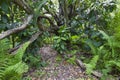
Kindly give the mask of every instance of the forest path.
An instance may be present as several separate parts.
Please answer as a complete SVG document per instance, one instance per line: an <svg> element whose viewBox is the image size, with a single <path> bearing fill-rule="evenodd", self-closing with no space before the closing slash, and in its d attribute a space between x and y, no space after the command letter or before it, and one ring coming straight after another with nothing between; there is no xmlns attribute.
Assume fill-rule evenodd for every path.
<svg viewBox="0 0 120 80"><path fill-rule="evenodd" d="M32 77L32 80L99 80L93 76L91 76L91 77L85 74L85 70L84 72L77 64L71 64L65 60L62 59L62 57L61 59L59 55L55 55L57 54L55 50L54 50L50 47L43 47L41 48L39 53L41 54L44 59L48 64L46 67L43 67L39 69L35 70L35 71L30 73L29 76Z"/></svg>

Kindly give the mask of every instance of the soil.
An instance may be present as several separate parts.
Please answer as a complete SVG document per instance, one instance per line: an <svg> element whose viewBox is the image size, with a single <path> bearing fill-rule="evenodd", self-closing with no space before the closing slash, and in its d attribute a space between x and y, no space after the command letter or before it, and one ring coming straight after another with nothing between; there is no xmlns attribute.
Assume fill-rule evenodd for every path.
<svg viewBox="0 0 120 80"><path fill-rule="evenodd" d="M40 48L39 52L37 53L41 55L43 60L47 62L49 64L45 67L43 67L39 69L32 71L29 73L29 76L32 77L32 80L99 80L94 76L87 75L86 76L85 71L82 70L79 66L75 64L71 64L65 60L59 60L59 61L57 60L58 56L56 51L54 50L49 46L45 46L45 47Z"/></svg>

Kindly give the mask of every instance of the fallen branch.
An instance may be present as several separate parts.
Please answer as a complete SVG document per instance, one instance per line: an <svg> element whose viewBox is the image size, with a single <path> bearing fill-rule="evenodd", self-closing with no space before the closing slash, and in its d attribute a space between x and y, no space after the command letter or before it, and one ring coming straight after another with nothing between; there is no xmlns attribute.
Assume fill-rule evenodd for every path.
<svg viewBox="0 0 120 80"><path fill-rule="evenodd" d="M96 71L92 71L92 74L97 77L100 78L102 77L102 74L100 72Z"/></svg>
<svg viewBox="0 0 120 80"><path fill-rule="evenodd" d="M0 36L0 40L10 35L21 31L25 29L31 20L33 16L34 15L29 15L27 19L24 23L24 24L19 27L12 29L6 31L1 33Z"/></svg>
<svg viewBox="0 0 120 80"><path fill-rule="evenodd" d="M36 33L32 35L32 37L28 40L30 43L30 44L34 42L34 41L43 33L39 31L39 32ZM7 52L12 54L16 53L16 52L19 48L23 46L24 43L20 45L15 47L15 48L10 49L10 50Z"/></svg>
<svg viewBox="0 0 120 80"><path fill-rule="evenodd" d="M76 62L78 66L81 66L79 67L83 70L86 70L86 66L85 65L81 60L77 59ZM102 77L102 73L96 71L92 71L92 75L97 76L95 77L101 78Z"/></svg>
<svg viewBox="0 0 120 80"><path fill-rule="evenodd" d="M41 34L42 36L42 32L38 31L40 32L38 32L33 35L32 36L29 41L31 43L35 41Z"/></svg>
<svg viewBox="0 0 120 80"><path fill-rule="evenodd" d="M82 61L78 59L77 58L76 62L79 67L83 70L87 69L86 68L86 67Z"/></svg>

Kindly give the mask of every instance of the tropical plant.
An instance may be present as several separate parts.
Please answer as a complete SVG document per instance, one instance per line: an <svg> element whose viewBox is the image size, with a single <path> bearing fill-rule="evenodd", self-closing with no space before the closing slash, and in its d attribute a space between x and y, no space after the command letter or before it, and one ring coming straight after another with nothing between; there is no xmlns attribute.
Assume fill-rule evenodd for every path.
<svg viewBox="0 0 120 80"><path fill-rule="evenodd" d="M90 64L86 64L84 65L88 68L86 68L86 72L87 74L91 74L92 72L96 67L97 63L99 59L99 56L97 55L95 55L91 60L89 63Z"/></svg>
<svg viewBox="0 0 120 80"><path fill-rule="evenodd" d="M65 52L67 50L67 43L70 43L66 41L69 41L70 38L70 34L68 28L65 27L65 26L61 27L61 29L59 30L59 33L60 35L59 36L54 36L53 39L54 40L53 46L59 53L62 53ZM67 43L66 43L67 42Z"/></svg>
<svg viewBox="0 0 120 80"><path fill-rule="evenodd" d="M20 48L18 50L16 53L17 54L12 55L7 53L7 49L9 49L5 47L9 47L9 45L5 43L7 43L7 41L5 40L1 40L0 43L0 47L3 47L1 48L0 49L0 79L3 80L9 80L7 79L12 80L20 80L21 79L24 72L27 72L28 68L28 67L22 60L23 55L25 51L29 44L29 42L27 42Z"/></svg>
<svg viewBox="0 0 120 80"><path fill-rule="evenodd" d="M95 68L101 69L100 70L103 74L107 76L109 72L113 71L112 70L112 67L116 67L117 70L120 71L119 68L120 68L120 64L119 63L120 59L119 59L120 57L116 51L117 51L116 48L117 46L117 49L120 48L119 43L118 41L114 41L116 40L111 36L107 35L104 31L99 30L102 35L103 35L103 39L107 40L106 41L105 44L99 47L94 46L91 42L86 42L89 46L91 49L91 53L93 53L93 56L96 56L90 61L92 62L90 62L86 65L87 67L87 71L88 73L93 72L91 71ZM102 64L98 66L97 65L97 64ZM119 57L119 58L115 58L118 57Z"/></svg>
<svg viewBox="0 0 120 80"><path fill-rule="evenodd" d="M110 35L114 35L116 39L120 41L120 36L119 38L120 34L119 36L120 32L119 33L120 28L120 11L118 9L119 9L120 9L120 8L117 9L117 10L116 10L111 14L113 18L112 19L108 24L108 30Z"/></svg>

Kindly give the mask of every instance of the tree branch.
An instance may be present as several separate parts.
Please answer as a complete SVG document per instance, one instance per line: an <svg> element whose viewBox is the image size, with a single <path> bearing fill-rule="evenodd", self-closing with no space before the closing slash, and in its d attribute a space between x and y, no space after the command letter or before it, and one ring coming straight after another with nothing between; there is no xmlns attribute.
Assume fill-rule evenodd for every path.
<svg viewBox="0 0 120 80"><path fill-rule="evenodd" d="M6 31L1 33L0 36L0 40L10 35L21 31L25 29L26 27L27 29L27 26L31 20L33 16L34 15L29 15L27 19L24 23L24 25L23 23L20 27L12 29Z"/></svg>
<svg viewBox="0 0 120 80"><path fill-rule="evenodd" d="M52 12L48 9L46 9L47 12L45 13L52 15L52 16L57 23L58 26L60 26L64 24L63 18L62 18L60 14L58 16L57 13L53 12Z"/></svg>
<svg viewBox="0 0 120 80"><path fill-rule="evenodd" d="M58 34L57 31L59 30L59 26L55 25L54 23L49 17L45 16L39 16L37 20L38 24L38 28L43 31L49 31L47 32ZM41 19L44 18L48 20L51 26L52 27L50 27L46 29L45 26L41 23Z"/></svg>
<svg viewBox="0 0 120 80"><path fill-rule="evenodd" d="M41 34L42 36L42 32L38 31L40 32L37 32L34 34L32 36L28 41L30 42L30 44L34 42ZM12 53L13 54L21 47L23 47L21 46L25 43L21 44L17 46L16 47L9 50L8 53Z"/></svg>
<svg viewBox="0 0 120 80"><path fill-rule="evenodd" d="M49 21L50 25L54 26L52 27L58 26L54 24L54 23L49 17L45 16L40 16L39 15L38 20L41 20L43 18L47 19Z"/></svg>

